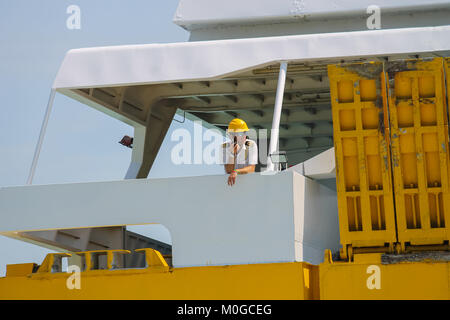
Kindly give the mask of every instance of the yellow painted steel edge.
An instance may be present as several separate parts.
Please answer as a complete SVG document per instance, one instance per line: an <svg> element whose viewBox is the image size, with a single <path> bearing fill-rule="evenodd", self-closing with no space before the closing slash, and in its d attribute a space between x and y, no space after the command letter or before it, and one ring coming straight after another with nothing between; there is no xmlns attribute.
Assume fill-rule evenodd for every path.
<svg viewBox="0 0 450 320"><path fill-rule="evenodd" d="M94 270L82 272L78 275L80 289L73 288L76 278L76 274L60 273L37 273L25 276L7 277L0 278L0 299L170 299L174 300L201 299L239 300L244 299L318 299L319 295L318 272L318 267L307 263L299 262L284 263L240 265L176 268L167 269L150 267L145 269Z"/></svg>
<svg viewBox="0 0 450 320"><path fill-rule="evenodd" d="M381 300L391 299L396 300L417 299L421 300L436 299L450 299L450 261L432 261L389 263L382 263L381 253L374 253L370 254L354 254L354 262L333 262L330 255L319 267L320 299L325 300Z"/></svg>

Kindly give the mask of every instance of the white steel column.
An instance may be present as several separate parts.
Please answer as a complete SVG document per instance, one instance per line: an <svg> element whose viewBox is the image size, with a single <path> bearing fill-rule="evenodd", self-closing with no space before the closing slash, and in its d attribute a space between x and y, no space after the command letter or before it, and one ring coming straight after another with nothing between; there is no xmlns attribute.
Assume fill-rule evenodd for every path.
<svg viewBox="0 0 450 320"><path fill-rule="evenodd" d="M147 127L140 125L136 125L134 128L133 146L132 151L132 157L131 162L126 174L125 179L136 179L140 169L144 160L144 150L146 135L146 131Z"/></svg>
<svg viewBox="0 0 450 320"><path fill-rule="evenodd" d="M52 89L50 95L46 111L43 122L41 128L38 143L37 143L29 175L27 180L27 184L31 185L35 172L40 153L48 122L51 112L53 104L56 91L55 89Z"/></svg>
<svg viewBox="0 0 450 320"><path fill-rule="evenodd" d="M271 160L270 155L278 150L279 130L281 114L283 98L284 96L285 84L287 69L288 62L283 60L280 64L279 76L278 81L275 102L273 117L272 125L270 142L267 163L267 167L266 171L274 171L274 165Z"/></svg>

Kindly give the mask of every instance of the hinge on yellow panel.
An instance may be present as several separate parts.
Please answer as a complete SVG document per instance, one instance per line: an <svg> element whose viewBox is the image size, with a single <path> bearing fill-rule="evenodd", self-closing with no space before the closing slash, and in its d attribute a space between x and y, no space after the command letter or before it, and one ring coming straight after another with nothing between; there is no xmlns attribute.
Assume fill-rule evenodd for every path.
<svg viewBox="0 0 450 320"><path fill-rule="evenodd" d="M324 255L324 263L328 264L332 264L333 263L333 259L331 250L330 249L326 249Z"/></svg>
<svg viewBox="0 0 450 320"><path fill-rule="evenodd" d="M340 259L344 260L345 261L351 261L353 258L353 249L351 245L346 245L345 247L340 249Z"/></svg>

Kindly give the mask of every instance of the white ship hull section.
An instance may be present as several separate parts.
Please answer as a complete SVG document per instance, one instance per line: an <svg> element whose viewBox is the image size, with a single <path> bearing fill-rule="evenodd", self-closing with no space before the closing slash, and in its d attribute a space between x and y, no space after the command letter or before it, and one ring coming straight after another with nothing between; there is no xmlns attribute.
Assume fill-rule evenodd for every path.
<svg viewBox="0 0 450 320"><path fill-rule="evenodd" d="M239 177L236 185L232 187L226 185L226 175L162 179L142 179L121 181L13 187L0 188L0 213L2 217L0 232L6 234L16 231L25 231L160 223L169 229L172 239L173 267L306 261L315 264L322 262L325 249L337 250L339 246L339 232L336 193L312 180L292 171L274 175L251 174Z"/></svg>

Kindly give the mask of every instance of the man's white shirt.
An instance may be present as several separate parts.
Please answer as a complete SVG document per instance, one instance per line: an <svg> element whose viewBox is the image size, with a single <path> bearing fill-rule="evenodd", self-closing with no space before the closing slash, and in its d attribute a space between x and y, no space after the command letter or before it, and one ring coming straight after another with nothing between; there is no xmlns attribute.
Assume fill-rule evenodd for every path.
<svg viewBox="0 0 450 320"><path fill-rule="evenodd" d="M237 163L235 169L239 169L251 165L256 165L258 162L258 150L256 142L252 140L248 139L242 146L238 146L237 155ZM233 144L231 141L226 143L222 144L219 154L219 158L220 164L234 164Z"/></svg>

